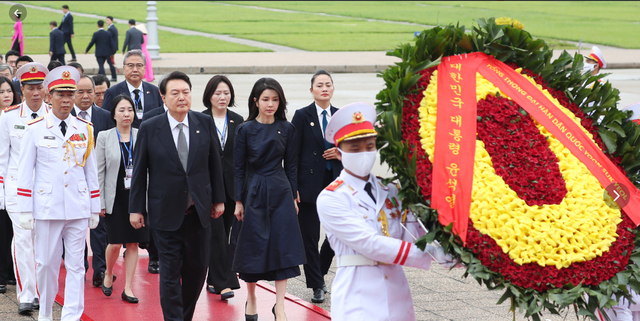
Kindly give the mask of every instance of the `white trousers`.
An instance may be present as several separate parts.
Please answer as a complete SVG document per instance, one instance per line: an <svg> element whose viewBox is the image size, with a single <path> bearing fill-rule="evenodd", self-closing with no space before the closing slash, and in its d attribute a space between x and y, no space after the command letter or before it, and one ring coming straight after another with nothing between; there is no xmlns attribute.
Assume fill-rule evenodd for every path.
<svg viewBox="0 0 640 321"><path fill-rule="evenodd" d="M65 284L64 305L62 311L61 321L78 321L84 312L84 276L85 272L84 261L84 252L89 219L77 219L75 220L35 220L35 257L37 265L37 276L40 301L39 320L50 320L52 313L52 307L58 291L58 283L63 245L62 239L64 239L66 277Z"/></svg>
<svg viewBox="0 0 640 321"><path fill-rule="evenodd" d="M11 248L14 260L13 264L14 272L16 276L17 284L16 288L17 298L20 303L32 303L34 298L38 297L36 282L36 267L34 251L34 245L35 231L22 229L19 223L19 212L8 212L13 224L14 238L13 237Z"/></svg>

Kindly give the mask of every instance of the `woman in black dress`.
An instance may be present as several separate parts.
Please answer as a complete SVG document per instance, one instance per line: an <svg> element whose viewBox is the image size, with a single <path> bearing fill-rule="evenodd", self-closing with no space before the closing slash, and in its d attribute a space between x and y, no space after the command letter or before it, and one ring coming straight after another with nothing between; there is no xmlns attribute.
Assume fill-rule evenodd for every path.
<svg viewBox="0 0 640 321"><path fill-rule="evenodd" d="M234 215L243 223L238 236L233 268L247 284L248 293L245 316L247 320L257 320L257 305L255 293L256 282L260 280L275 281L276 291L276 302L272 311L277 320L287 320L284 311L284 299L288 279L300 275L299 265L306 263L303 244L297 218L298 209L294 199L297 192L297 157L296 131L294 126L286 120L286 100L281 85L273 78L262 78L255 83L249 98L249 116L246 122L238 127L236 134L234 157L236 184L235 198L236 202Z"/></svg>
<svg viewBox="0 0 640 321"><path fill-rule="evenodd" d="M111 102L111 114L116 123L116 127L99 133L96 145L96 156L98 164L98 171L102 211L101 216L105 217L108 245L106 251L106 269L102 287L103 293L107 296L111 295L113 288L113 268L118 258L122 244L126 244L127 252L125 259L126 278L124 289L121 296L122 300L132 303L138 303L138 299L133 295L131 286L138 260L138 243L149 242L149 233L147 228L133 229L129 219L129 197L130 179L133 167L132 161L133 157L132 152L135 145L137 130L131 126L135 118L134 105L133 101L129 95L118 95Z"/></svg>

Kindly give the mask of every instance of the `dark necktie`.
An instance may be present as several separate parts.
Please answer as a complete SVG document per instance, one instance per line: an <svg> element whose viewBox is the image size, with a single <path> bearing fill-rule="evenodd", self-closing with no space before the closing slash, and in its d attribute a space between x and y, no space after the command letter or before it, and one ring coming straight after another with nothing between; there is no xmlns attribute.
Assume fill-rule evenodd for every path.
<svg viewBox="0 0 640 321"><path fill-rule="evenodd" d="M322 117L322 122L323 134L326 133L326 128L328 123L327 118L327 112L328 111L324 110L322 112L323 119ZM326 163L326 169L331 171L332 167L330 160L327 160ZM329 143L325 140L324 139L325 146L325 150L330 148L331 147Z"/></svg>
<svg viewBox="0 0 640 321"><path fill-rule="evenodd" d="M136 110L138 110L142 107L139 106L140 100L140 94L139 96L140 91L139 89L135 89L134 91L133 89L134 97L134 102L136 105Z"/></svg>
<svg viewBox="0 0 640 321"><path fill-rule="evenodd" d="M32 119L36 119L38 116L38 114L34 112L34 113L31 114Z"/></svg>
<svg viewBox="0 0 640 321"><path fill-rule="evenodd" d="M369 182L367 182L364 188L365 190L374 202L375 204L376 200L372 192L372 184Z"/></svg>
<svg viewBox="0 0 640 321"><path fill-rule="evenodd" d="M60 126L60 129L64 137L66 134L67 125L66 122L62 121L59 126Z"/></svg>

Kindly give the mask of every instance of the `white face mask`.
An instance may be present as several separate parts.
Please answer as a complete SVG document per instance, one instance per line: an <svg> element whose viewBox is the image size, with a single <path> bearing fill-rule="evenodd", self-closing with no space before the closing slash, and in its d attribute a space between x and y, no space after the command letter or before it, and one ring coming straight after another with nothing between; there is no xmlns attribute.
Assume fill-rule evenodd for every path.
<svg viewBox="0 0 640 321"><path fill-rule="evenodd" d="M365 152L351 153L347 153L338 148L341 154L343 167L351 172L357 176L364 177L369 175L372 169L376 159L376 151Z"/></svg>
<svg viewBox="0 0 640 321"><path fill-rule="evenodd" d="M590 72L594 70L595 68L595 64L593 64L585 63L583 66L583 73L588 72Z"/></svg>

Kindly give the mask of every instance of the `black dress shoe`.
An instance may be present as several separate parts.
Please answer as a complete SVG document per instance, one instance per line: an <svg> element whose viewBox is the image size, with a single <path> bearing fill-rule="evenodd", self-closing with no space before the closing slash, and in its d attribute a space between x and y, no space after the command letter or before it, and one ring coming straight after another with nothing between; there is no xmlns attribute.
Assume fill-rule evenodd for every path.
<svg viewBox="0 0 640 321"><path fill-rule="evenodd" d="M227 300L234 297L235 295L233 291L229 291L229 292L222 293L221 296L221 300Z"/></svg>
<svg viewBox="0 0 640 321"><path fill-rule="evenodd" d="M103 282L104 276L104 272L101 272L93 276L93 278L92 283L94 287L101 287L101 286Z"/></svg>
<svg viewBox="0 0 640 321"><path fill-rule="evenodd" d="M250 315L246 314L246 311L247 303L245 303L245 320L248 321L258 321L258 314Z"/></svg>
<svg viewBox="0 0 640 321"><path fill-rule="evenodd" d="M325 294L328 293L328 288L327 290L326 284L323 284L322 289Z"/></svg>
<svg viewBox="0 0 640 321"><path fill-rule="evenodd" d="M40 305L39 304L39 298L34 298L32 305L33 310L39 310Z"/></svg>
<svg viewBox="0 0 640 321"><path fill-rule="evenodd" d="M210 285L208 285L207 288L208 292L212 294L216 294L216 292L214 286Z"/></svg>
<svg viewBox="0 0 640 321"><path fill-rule="evenodd" d="M14 279L11 279L7 281L7 285L16 285L17 283L18 282Z"/></svg>
<svg viewBox="0 0 640 321"><path fill-rule="evenodd" d="M122 300L123 300L129 303L134 303L134 304L139 302L138 298L133 296L130 296L126 295L124 291L123 291L121 296Z"/></svg>
<svg viewBox="0 0 640 321"><path fill-rule="evenodd" d="M33 310L32 305L32 303L20 303L19 307L18 312L20 315L30 315Z"/></svg>
<svg viewBox="0 0 640 321"><path fill-rule="evenodd" d="M159 262L157 261L149 261L148 270L148 272L154 274L158 274L159 272Z"/></svg>
<svg viewBox="0 0 640 321"><path fill-rule="evenodd" d="M6 285L0 285L0 293L6 293L7 289Z"/></svg>
<svg viewBox="0 0 640 321"><path fill-rule="evenodd" d="M102 291L105 296L111 296L113 288L113 284L115 281L115 275L113 275L112 284L112 286L110 287L106 287L103 282L102 286L101 284Z"/></svg>
<svg viewBox="0 0 640 321"><path fill-rule="evenodd" d="M323 303L325 299L324 292L322 288L317 288L315 289L314 290L314 294L311 300L314 303Z"/></svg>

